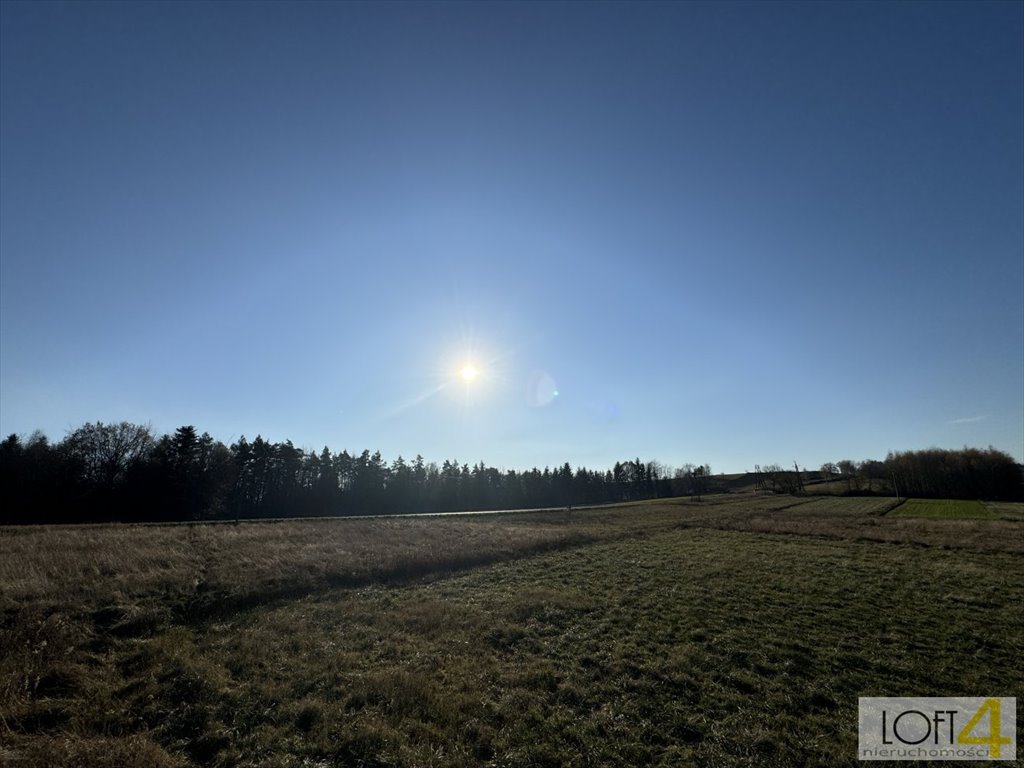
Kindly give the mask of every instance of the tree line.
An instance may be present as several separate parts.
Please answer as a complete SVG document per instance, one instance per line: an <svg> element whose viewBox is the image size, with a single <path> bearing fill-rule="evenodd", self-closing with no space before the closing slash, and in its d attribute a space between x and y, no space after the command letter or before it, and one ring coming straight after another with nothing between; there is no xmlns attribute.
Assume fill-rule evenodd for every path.
<svg viewBox="0 0 1024 768"><path fill-rule="evenodd" d="M824 463L820 469L823 482L839 483L846 494L889 494L904 497L1003 500L1018 500L1024 498L1024 468L1008 454L995 448L981 449L966 447L958 450L932 449L888 453L884 461L870 460L858 462L847 460Z"/></svg>
<svg viewBox="0 0 1024 768"><path fill-rule="evenodd" d="M848 459L824 463L817 472L810 472L794 464L792 470L777 464L757 465L753 474L757 492L771 494L808 494L880 495L900 497L1001 500L1024 500L1024 467L1008 454L995 448L981 449L966 447L958 450L932 448L924 450L889 452L884 461L869 459L860 462Z"/></svg>
<svg viewBox="0 0 1024 768"><path fill-rule="evenodd" d="M272 517L413 513L506 509L608 503L706 491L711 467L689 465L676 472L654 461L625 460L604 471L572 466L517 471L445 460L439 465L420 456L386 462L379 451L358 453L305 450L288 441L274 443L259 436L226 445L191 425L179 427L173 434L156 437L149 426L123 422L115 424L86 423L55 444L38 431L27 439L11 434L0 445L0 523L37 523L206 520Z"/></svg>
<svg viewBox="0 0 1024 768"><path fill-rule="evenodd" d="M624 460L603 471L571 466L516 471L454 461L426 462L422 456L386 462L379 451L358 453L305 450L288 441L274 443L259 436L226 445L189 424L158 438L147 424L84 424L55 445L38 431L25 440L13 434L0 443L0 524L124 521L165 521L408 513L531 508L607 503L686 495L696 498L728 487L711 473L711 466L687 464L676 470L654 461ZM1022 467L1008 454L993 448L891 452L884 460L826 462L817 473L775 464L757 467L752 482L764 493L814 493L821 482L848 494L886 494L906 497L1022 499Z"/></svg>

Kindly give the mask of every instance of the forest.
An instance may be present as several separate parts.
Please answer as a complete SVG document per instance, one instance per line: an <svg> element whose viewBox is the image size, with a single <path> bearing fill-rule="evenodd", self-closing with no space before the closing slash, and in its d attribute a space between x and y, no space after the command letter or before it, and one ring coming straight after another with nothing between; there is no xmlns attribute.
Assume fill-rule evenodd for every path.
<svg viewBox="0 0 1024 768"><path fill-rule="evenodd" d="M55 444L39 431L24 439L12 433L0 445L0 524L95 522L143 522L415 513L586 505L705 493L729 489L707 464L672 469L656 461L624 460L603 471L564 465L523 471L445 460L439 465L424 458L385 460L379 451L358 453L306 450L291 443L241 438L229 446L188 424L158 438L146 424L96 422L83 425ZM1022 468L1011 456L995 448L955 450L934 449L890 453L884 461L826 463L816 476L827 478L834 471L851 495L895 491L902 496L1010 500L1021 498ZM774 493L806 493L798 467L795 472L771 474L771 484L758 480L759 489Z"/></svg>
<svg viewBox="0 0 1024 768"><path fill-rule="evenodd" d="M26 440L12 434L0 444L0 523L52 523L122 521L161 521L415 513L447 511L511 509L629 501L702 489L710 467L688 467L674 479L657 462L623 461L605 472L569 466L517 471L445 460L439 465L420 456L386 462L379 451L358 453L303 450L289 440L275 443L258 436L251 441L243 437L229 446L190 425L180 427L173 434L155 437L148 426L123 422L116 424L89 423L69 433L60 443L53 444L38 431Z"/></svg>

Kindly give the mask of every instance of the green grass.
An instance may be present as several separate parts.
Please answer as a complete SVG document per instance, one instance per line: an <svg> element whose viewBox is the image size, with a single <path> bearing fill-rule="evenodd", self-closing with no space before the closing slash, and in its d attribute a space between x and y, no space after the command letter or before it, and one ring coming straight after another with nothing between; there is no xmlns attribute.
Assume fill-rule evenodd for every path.
<svg viewBox="0 0 1024 768"><path fill-rule="evenodd" d="M1024 643L1024 563L1019 522L891 519L885 500L725 497L694 503L669 500L641 506L491 519L314 522L223 526L109 527L82 529L81 547L60 553L46 544L75 542L75 532L67 528L0 530L0 555L16 558L0 575L0 586L19 585L0 628L0 762L21 766L779 766L855 766L858 695L989 695L1024 689L1017 651Z"/></svg>
<svg viewBox="0 0 1024 768"><path fill-rule="evenodd" d="M981 501L958 500L909 499L892 511L891 515L897 517L910 517L944 519L972 519L987 520L996 518Z"/></svg>

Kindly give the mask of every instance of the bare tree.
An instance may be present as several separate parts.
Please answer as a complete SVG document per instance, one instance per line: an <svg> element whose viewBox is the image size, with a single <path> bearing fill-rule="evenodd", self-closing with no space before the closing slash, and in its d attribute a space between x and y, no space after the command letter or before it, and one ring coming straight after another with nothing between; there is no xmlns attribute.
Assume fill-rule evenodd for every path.
<svg viewBox="0 0 1024 768"><path fill-rule="evenodd" d="M711 474L710 466L706 464L704 465L699 465L691 471L691 482L692 494L697 501L701 500L702 495L708 492Z"/></svg>
<svg viewBox="0 0 1024 768"><path fill-rule="evenodd" d="M111 489L123 480L128 470L147 456L154 442L150 426L133 424L128 422L106 425L101 422L87 423L67 436L61 446L66 455L79 464L83 478L102 488Z"/></svg>
<svg viewBox="0 0 1024 768"><path fill-rule="evenodd" d="M837 462L838 469L846 484L846 489L848 493L853 493L859 491L861 486L861 478L857 463L848 459Z"/></svg>
<svg viewBox="0 0 1024 768"><path fill-rule="evenodd" d="M784 472L781 466L777 464L770 464L764 466L756 465L755 470L757 477L757 486L759 491L763 493L782 493L781 480Z"/></svg>

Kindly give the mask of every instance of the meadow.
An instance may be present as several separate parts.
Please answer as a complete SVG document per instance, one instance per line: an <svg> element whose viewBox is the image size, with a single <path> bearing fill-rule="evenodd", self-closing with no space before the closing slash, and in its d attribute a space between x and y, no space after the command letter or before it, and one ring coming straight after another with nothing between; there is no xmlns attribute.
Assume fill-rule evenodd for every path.
<svg viewBox="0 0 1024 768"><path fill-rule="evenodd" d="M233 524L0 528L0 763L18 766L855 766L858 695L1011 695L1024 689L1019 653L1024 643L1024 509L1018 504L983 507L990 519L908 515L893 499L723 495L696 501L673 499L601 508L469 517L288 521Z"/></svg>
<svg viewBox="0 0 1024 768"><path fill-rule="evenodd" d="M992 519L994 515L985 504L976 500L958 500L910 499L892 511L893 516L906 517L920 517L946 519Z"/></svg>

